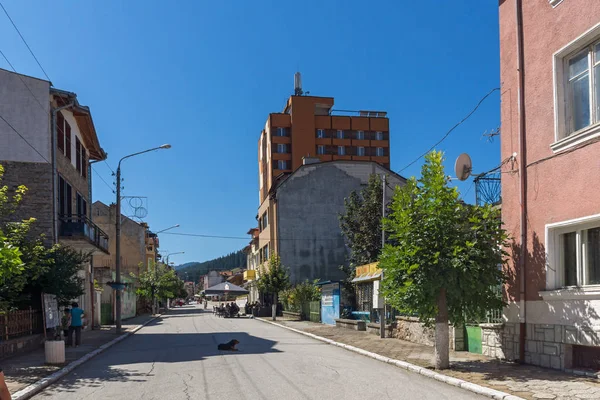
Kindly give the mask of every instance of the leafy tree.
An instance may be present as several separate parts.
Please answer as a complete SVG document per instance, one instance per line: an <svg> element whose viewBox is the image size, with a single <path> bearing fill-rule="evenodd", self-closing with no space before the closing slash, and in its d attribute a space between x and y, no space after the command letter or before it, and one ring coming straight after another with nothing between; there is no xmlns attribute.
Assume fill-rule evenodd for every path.
<svg viewBox="0 0 600 400"><path fill-rule="evenodd" d="M263 293L268 293L273 295L272 315L272 319L276 321L276 312L279 292L288 289L290 286L289 276L287 271L281 264L280 258L277 254L273 253L270 258L268 264L268 268L261 268L260 276L257 282L258 290Z"/></svg>
<svg viewBox="0 0 600 400"><path fill-rule="evenodd" d="M283 290L279 293L279 296L286 309L295 312L301 312L303 305L310 303L312 301L319 301L321 295L320 288L316 285L319 281L318 279L311 282L307 280L294 286L294 287Z"/></svg>
<svg viewBox="0 0 600 400"><path fill-rule="evenodd" d="M184 282L178 278L174 270L161 263L159 264L154 264L154 267L142 273L137 277L133 274L130 275L137 279L138 286L135 292L142 297L150 300L163 299L172 299L178 297L184 289ZM187 297L187 291L185 295Z"/></svg>
<svg viewBox="0 0 600 400"><path fill-rule="evenodd" d="M78 273L81 269L83 264L89 262L91 256L90 252L86 254L65 246L56 245L47 251L48 260L35 283L41 292L52 294L56 296L59 305L63 306L67 305L75 298L79 297L85 293L85 279L80 277Z"/></svg>
<svg viewBox="0 0 600 400"><path fill-rule="evenodd" d="M457 189L448 186L449 180L444 172L442 152L433 152L427 155L420 179L411 178L405 187L396 189L388 218L384 219L384 225L392 243L386 245L381 255L380 266L384 270L383 293L394 307L408 313L417 313L421 321L430 326L435 319L435 349L436 369L449 368L448 323L458 324L484 315L486 311L503 306L497 288L505 280L501 267L506 257L507 235L501 226L499 210L489 205L484 206L468 205L460 201Z"/></svg>
<svg viewBox="0 0 600 400"><path fill-rule="evenodd" d="M371 263L377 261L381 251L382 211L383 193L380 175L372 174L367 185L359 192L353 191L345 201L345 213L339 216L341 229L350 252L348 260L350 265L340 265L340 270L346 275L342 283L343 288L351 304L355 306L355 292L352 280L355 276L355 267Z"/></svg>

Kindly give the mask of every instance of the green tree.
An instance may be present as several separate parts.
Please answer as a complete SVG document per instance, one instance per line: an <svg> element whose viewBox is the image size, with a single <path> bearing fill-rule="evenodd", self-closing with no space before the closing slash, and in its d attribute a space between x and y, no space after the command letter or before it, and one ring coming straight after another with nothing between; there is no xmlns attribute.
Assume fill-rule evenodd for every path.
<svg viewBox="0 0 600 400"><path fill-rule="evenodd" d="M142 273L137 277L131 273L132 277L136 278L138 285L136 293L142 297L153 301L157 299L172 299L179 296L184 288L184 283L177 275L174 270L161 263L159 264L154 264L152 268Z"/></svg>
<svg viewBox="0 0 600 400"><path fill-rule="evenodd" d="M91 256L90 252L86 254L69 247L56 245L47 251L47 259L34 285L42 292L55 295L60 306L68 305L71 301L85 293L85 279L77 275L85 263L89 262Z"/></svg>
<svg viewBox="0 0 600 400"><path fill-rule="evenodd" d="M348 260L349 264L340 266L340 270L346 275L342 285L351 303L355 306L355 294L353 280L355 276L355 267L371 263L377 261L381 251L382 211L383 193L381 176L374 174L370 176L368 184L359 192L353 191L345 201L345 212L339 216L341 231L350 250Z"/></svg>
<svg viewBox="0 0 600 400"><path fill-rule="evenodd" d="M500 223L500 211L489 205L484 206L468 205L461 201L457 189L449 186L449 179L444 173L442 152L434 152L428 154L419 179L411 178L405 187L396 189L388 218L384 219L384 225L391 243L386 245L381 255L380 266L384 270L383 292L391 304L401 311L418 314L421 321L430 326L435 319L435 357L436 369L449 368L448 323L459 324L485 315L486 311L503 306L497 288L505 280L501 267L504 262L508 237Z"/></svg>
<svg viewBox="0 0 600 400"><path fill-rule="evenodd" d="M290 286L289 276L286 268L282 266L280 258L277 254L273 253L270 258L268 264L268 268L262 268L260 274L257 284L258 290L263 293L268 293L273 295L272 318L275 322L276 318L276 311L279 292L288 289Z"/></svg>

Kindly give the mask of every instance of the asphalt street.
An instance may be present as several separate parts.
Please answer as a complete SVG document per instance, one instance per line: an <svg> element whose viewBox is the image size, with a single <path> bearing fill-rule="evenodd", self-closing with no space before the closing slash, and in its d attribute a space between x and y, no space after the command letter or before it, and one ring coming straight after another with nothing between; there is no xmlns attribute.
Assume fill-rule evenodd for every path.
<svg viewBox="0 0 600 400"><path fill-rule="evenodd" d="M80 367L35 397L38 400L58 399L62 400L83 399L212 399L379 399L483 399L471 393L395 367L257 320L245 319L221 319L192 305L169 313ZM239 340L239 352L223 352L217 350L217 345L232 339Z"/></svg>

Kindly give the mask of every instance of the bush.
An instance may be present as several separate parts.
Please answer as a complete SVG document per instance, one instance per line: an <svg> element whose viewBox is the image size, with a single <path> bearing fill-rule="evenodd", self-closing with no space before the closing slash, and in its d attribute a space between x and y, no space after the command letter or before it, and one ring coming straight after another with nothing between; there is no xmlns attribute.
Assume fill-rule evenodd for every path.
<svg viewBox="0 0 600 400"><path fill-rule="evenodd" d="M307 280L305 282L298 284L294 287L280 292L280 298L285 311L302 312L303 305L306 305L312 301L319 301L321 296L320 289L316 284L319 280L316 280L312 283Z"/></svg>

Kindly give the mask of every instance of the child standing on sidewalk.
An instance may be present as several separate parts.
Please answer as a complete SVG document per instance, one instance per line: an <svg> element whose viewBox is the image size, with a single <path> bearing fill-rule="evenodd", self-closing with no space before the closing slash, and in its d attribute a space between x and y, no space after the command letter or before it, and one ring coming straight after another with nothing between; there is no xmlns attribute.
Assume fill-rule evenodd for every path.
<svg viewBox="0 0 600 400"><path fill-rule="evenodd" d="M69 309L65 307L63 316L62 317L61 322L61 326L63 333L65 342L66 345L70 345L69 340L69 328L71 324L71 314Z"/></svg>

